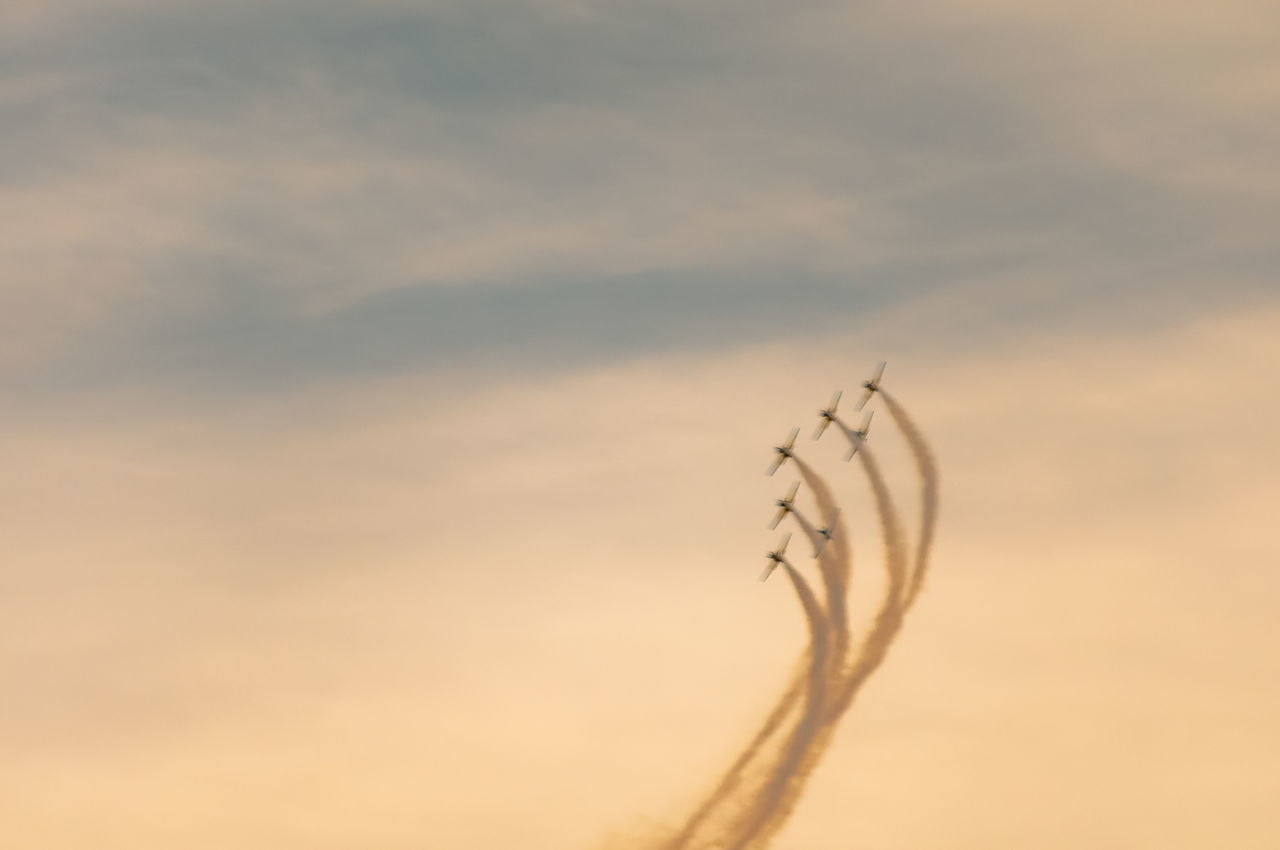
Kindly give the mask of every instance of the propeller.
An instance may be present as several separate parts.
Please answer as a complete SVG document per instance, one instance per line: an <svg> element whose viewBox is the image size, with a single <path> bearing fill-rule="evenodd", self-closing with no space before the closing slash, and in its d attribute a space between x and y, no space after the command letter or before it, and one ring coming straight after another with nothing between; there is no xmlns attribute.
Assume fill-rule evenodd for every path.
<svg viewBox="0 0 1280 850"><path fill-rule="evenodd" d="M857 405L857 409L860 411L878 388L879 383L882 377L887 364L885 361L881 361L870 379L863 383L863 387L867 390Z"/></svg>
<svg viewBox="0 0 1280 850"><path fill-rule="evenodd" d="M766 471L766 475L772 476L791 453L799 433L800 428L795 428L791 433L789 439L781 445L775 446L774 449L778 456Z"/></svg>
<svg viewBox="0 0 1280 850"><path fill-rule="evenodd" d="M833 396L828 406L819 411L820 423L814 435L813 439L819 439L833 420L842 392L838 390Z"/></svg>
<svg viewBox="0 0 1280 850"><path fill-rule="evenodd" d="M777 550L767 553L767 557L770 561L761 575L760 581L766 581L777 566L784 561L784 555L791 536L790 532L783 537L780 545Z"/></svg>

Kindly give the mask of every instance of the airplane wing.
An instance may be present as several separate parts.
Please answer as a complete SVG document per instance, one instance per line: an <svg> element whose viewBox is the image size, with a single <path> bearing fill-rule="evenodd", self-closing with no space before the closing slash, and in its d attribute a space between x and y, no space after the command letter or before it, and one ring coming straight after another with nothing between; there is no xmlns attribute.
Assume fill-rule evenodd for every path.
<svg viewBox="0 0 1280 850"><path fill-rule="evenodd" d="M779 455L766 471L766 476L772 476L782 464L785 459L784 455Z"/></svg>
<svg viewBox="0 0 1280 850"><path fill-rule="evenodd" d="M881 361L878 365L874 375L871 381L874 384L878 384L883 375L888 362Z"/></svg>
<svg viewBox="0 0 1280 850"><path fill-rule="evenodd" d="M800 484L799 480L794 484L785 500L789 502L794 501L794 499L797 497Z"/></svg>
<svg viewBox="0 0 1280 850"><path fill-rule="evenodd" d="M835 392L827 409L832 413L835 413L839 402L842 396L842 391L839 390Z"/></svg>
<svg viewBox="0 0 1280 850"><path fill-rule="evenodd" d="M780 556L784 554L787 548L789 542L792 536L792 535L789 531L783 539L777 553Z"/></svg>
<svg viewBox="0 0 1280 850"><path fill-rule="evenodd" d="M859 444L852 441L850 443L850 448L845 458L846 461L850 461L854 456L858 450Z"/></svg>
<svg viewBox="0 0 1280 850"><path fill-rule="evenodd" d="M762 583L767 580L777 566L777 562L770 562L765 568L759 579Z"/></svg>
<svg viewBox="0 0 1280 850"><path fill-rule="evenodd" d="M865 405L871 398L873 394L873 390L867 389L857 404L855 409L861 411Z"/></svg>
<svg viewBox="0 0 1280 850"><path fill-rule="evenodd" d="M798 427L793 429L789 438L784 447L789 450L793 448L800 430Z"/></svg>
<svg viewBox="0 0 1280 850"><path fill-rule="evenodd" d="M874 414L874 410L868 413L863 422L859 430L864 439L867 435L872 418Z"/></svg>
<svg viewBox="0 0 1280 850"><path fill-rule="evenodd" d="M771 529L776 529L779 524L788 512L786 508L781 508L776 515L768 527Z"/></svg>
<svg viewBox="0 0 1280 850"><path fill-rule="evenodd" d="M817 559L829 541L826 537L820 536L814 541L815 543L813 557Z"/></svg>
<svg viewBox="0 0 1280 850"><path fill-rule="evenodd" d="M815 440L819 439L831 423L831 420L823 417L814 435L813 439Z"/></svg>

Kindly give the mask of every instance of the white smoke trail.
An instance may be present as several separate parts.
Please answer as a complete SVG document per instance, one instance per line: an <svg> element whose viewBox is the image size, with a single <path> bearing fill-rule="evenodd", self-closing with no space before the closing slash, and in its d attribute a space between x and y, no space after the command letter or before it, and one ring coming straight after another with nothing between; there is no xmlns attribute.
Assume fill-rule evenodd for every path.
<svg viewBox="0 0 1280 850"><path fill-rule="evenodd" d="M933 456L922 434L899 404L886 397L895 420L910 445L921 480L923 510L913 566L908 574L906 544L897 511L877 463L864 444L859 453L875 498L884 544L887 585L870 633L840 685L833 691L827 724L814 743L812 761L798 770L791 798L784 802L751 848L762 850L784 825L799 798L808 774L815 768L827 748L840 720L850 707L864 684L884 661L903 624L906 612L915 600L927 571L938 510L938 474Z"/></svg>
<svg viewBox="0 0 1280 850"><path fill-rule="evenodd" d="M843 420L838 416L833 415L832 421L843 433L850 444L851 448L857 447L861 441L857 434L845 424ZM851 460L853 456L847 456L845 460Z"/></svg>
<svg viewBox="0 0 1280 850"><path fill-rule="evenodd" d="M825 613L807 583L787 560L782 563L787 570L805 613L810 629L812 653L803 713L793 730L777 764L769 773L767 781L755 800L744 813L743 823L734 830L738 837L726 845L735 850L744 847L767 822L777 802L785 793L790 780L796 769L806 757L814 736L821 727L825 713L828 679L827 658L829 631L830 627Z"/></svg>
<svg viewBox="0 0 1280 850"><path fill-rule="evenodd" d="M819 561L825 587L828 616L833 633L832 670L838 670L844 665L849 641L848 590L852 564L851 540L843 512L839 511L830 487L814 469L797 457L794 460L806 484L813 493L825 522L835 524L833 537L823 549ZM820 541L810 532L817 546Z"/></svg>
<svg viewBox="0 0 1280 850"><path fill-rule="evenodd" d="M677 838L661 845L666 850L686 850L693 847L727 847L733 850L764 850L786 823L798 803L807 782L829 748L839 723L868 679L884 661L926 576L938 510L938 476L934 458L918 428L898 403L882 391L893 417L911 448L921 482L922 516L912 569L908 572L908 551L897 510L874 456L859 442L861 462L873 494L881 529L887 578L882 599L863 644L850 660L847 597L852 559L850 540L842 519L819 560L827 599L824 611L807 584L790 563L783 562L809 622L811 637L807 657L807 675L798 669L772 712L713 792L690 818ZM814 492L824 517L837 516L834 497L824 479L797 458L803 477ZM696 833L718 809L733 808L734 797L745 781L753 790L731 818L705 839L695 841ZM756 765L767 743L779 730L802 695L805 707L786 737L782 749L765 764ZM797 513L796 519L816 543L816 530ZM836 421L853 445L856 438L842 422Z"/></svg>
<svg viewBox="0 0 1280 850"><path fill-rule="evenodd" d="M816 555L826 598L825 608L832 635L833 648L829 656L830 671L838 671L844 662L848 641L848 609L846 595L845 572L835 559L835 549L797 509L790 512L815 548L822 547Z"/></svg>
<svg viewBox="0 0 1280 850"><path fill-rule="evenodd" d="M811 641L809 682L805 681L803 671L797 670L788 688L757 733L736 759L713 791L699 806L676 835L663 845L663 850L683 850L691 844L696 832L740 786L749 767L779 727L794 703L803 693L806 697L806 710L788 736L788 744L772 765L758 769L756 779L764 788L756 794L777 793L783 777L803 755L802 748L812 736L812 728L820 721L819 704L814 701L813 674L820 668L813 657L814 645ZM827 653L825 680L820 684L823 693L838 677L846 662L849 632L846 592L851 552L848 531L829 486L812 468L798 458L793 458L817 499L820 511L827 522L836 521L834 537L823 550L819 562L826 600L824 621L831 636L831 648ZM816 547L821 540L815 528L796 510L793 515ZM815 619L807 614L812 625Z"/></svg>
<svg viewBox="0 0 1280 850"><path fill-rule="evenodd" d="M907 441L916 464L921 483L921 524L910 581L906 591L904 609L909 611L922 587L928 568L938 513L938 473L936 463L931 450L917 426L897 400L889 393L881 388L880 393L894 421Z"/></svg>
<svg viewBox="0 0 1280 850"><path fill-rule="evenodd" d="M757 732L739 754L712 791L686 820L679 832L661 844L662 850L683 850L689 846L699 827L737 790L748 767L757 758L765 744L772 738L806 689L806 671L812 665L806 656L791 677L789 684ZM813 651L811 647L806 652L807 657Z"/></svg>
<svg viewBox="0 0 1280 850"><path fill-rule="evenodd" d="M809 540L811 545L816 549L820 546L823 538L818 532L816 527L798 510L793 510L788 513L790 514L800 526L805 535Z"/></svg>
<svg viewBox="0 0 1280 850"><path fill-rule="evenodd" d="M897 511L878 466L864 444L858 453L874 495L882 532L887 578L884 596L868 636L848 669L839 674L830 693L822 721L814 731L803 757L794 764L778 796L773 798L759 798L756 802L756 813L748 823L752 828L737 838L731 846L738 850L762 850L785 824L794 810L810 777L829 748L840 720L851 705L861 687L883 661L902 623L901 603L907 578L905 548Z"/></svg>

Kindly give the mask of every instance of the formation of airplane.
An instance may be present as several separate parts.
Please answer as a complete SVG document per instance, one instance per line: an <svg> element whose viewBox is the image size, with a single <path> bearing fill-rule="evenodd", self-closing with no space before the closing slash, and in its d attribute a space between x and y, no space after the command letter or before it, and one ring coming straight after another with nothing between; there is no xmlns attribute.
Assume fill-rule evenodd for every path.
<svg viewBox="0 0 1280 850"><path fill-rule="evenodd" d="M780 544L776 550L766 553L766 557L770 559L760 577L761 582L766 581L772 573L785 559L785 552L791 536L788 532L782 539Z"/></svg>
<svg viewBox="0 0 1280 850"><path fill-rule="evenodd" d="M769 526L770 529L775 529L785 516L794 510L794 502L799 490L800 483L796 482L791 489L786 497L775 500L776 505L779 509L773 520Z"/></svg>
<svg viewBox="0 0 1280 850"><path fill-rule="evenodd" d="M777 456L772 464L767 471L767 475L772 476L786 460L793 457L793 447L799 433L799 428L795 428L792 432L788 440L782 444L774 447Z"/></svg>
<svg viewBox="0 0 1280 850"><path fill-rule="evenodd" d="M818 411L820 421L812 438L818 440L833 422L838 424L850 442L850 449L844 460L850 461L866 440L874 411L868 411L859 428L851 430L841 422L837 414L837 408L842 396L842 391L836 391L826 407ZM789 459L794 459L794 445L800 429L795 427L784 443L774 446L775 458L765 474L771 476ZM887 363L881 360L870 378L862 383L864 394L855 406L860 412L879 388ZM795 511L795 502L800 485L797 481L785 497L775 500L778 511L769 526L770 530L776 528L786 515ZM817 558L835 534L839 514L838 509L825 526L817 529L813 557ZM791 536L789 532L782 540L777 549L767 554L769 561L760 579L764 582L784 559L784 554Z"/></svg>

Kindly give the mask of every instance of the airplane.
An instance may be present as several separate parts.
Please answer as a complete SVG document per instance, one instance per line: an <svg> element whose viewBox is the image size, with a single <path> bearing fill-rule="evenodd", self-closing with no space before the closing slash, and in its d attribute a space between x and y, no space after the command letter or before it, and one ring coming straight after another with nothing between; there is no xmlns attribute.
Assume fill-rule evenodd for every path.
<svg viewBox="0 0 1280 850"><path fill-rule="evenodd" d="M775 446L774 449L778 456L765 474L772 476L783 463L789 458L793 457L792 451L799 432L799 428L795 428L787 441L781 445Z"/></svg>
<svg viewBox="0 0 1280 850"><path fill-rule="evenodd" d="M813 557L817 558L826 545L832 538L836 530L836 522L839 516L839 510L838 508L827 526L822 528L817 529L817 533L821 539L816 542L815 549Z"/></svg>
<svg viewBox="0 0 1280 850"><path fill-rule="evenodd" d="M878 391L880 382L887 363L883 361L879 363L873 377L862 384L865 393L857 405L857 410L861 411L867 402L876 391Z"/></svg>
<svg viewBox="0 0 1280 850"><path fill-rule="evenodd" d="M827 408L820 410L819 413L821 420L817 430L814 435L813 439L819 439L834 419L836 413L836 409L842 395L842 391L837 391L833 396Z"/></svg>
<svg viewBox="0 0 1280 850"><path fill-rule="evenodd" d="M843 428L851 444L850 449L845 459L847 461L851 460L866 439L870 424L874 411L869 411L860 428L853 431Z"/></svg>
<svg viewBox="0 0 1280 850"><path fill-rule="evenodd" d="M767 580L777 566L785 561L784 554L792 534L788 533L784 537L776 550L766 553L769 562L761 575L760 580L762 582Z"/></svg>
<svg viewBox="0 0 1280 850"><path fill-rule="evenodd" d="M779 510L769 527L771 529L775 529L785 516L794 510L794 501L797 495L800 483L796 482L786 497L775 500L775 504L778 506Z"/></svg>

